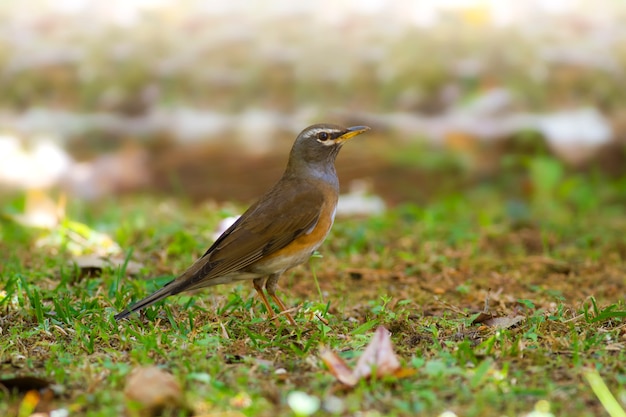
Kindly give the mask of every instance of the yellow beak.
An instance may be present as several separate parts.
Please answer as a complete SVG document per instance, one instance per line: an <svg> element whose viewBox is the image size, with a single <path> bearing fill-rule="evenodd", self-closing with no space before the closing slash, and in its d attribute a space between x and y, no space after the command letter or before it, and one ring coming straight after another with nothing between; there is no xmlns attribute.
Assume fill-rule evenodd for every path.
<svg viewBox="0 0 626 417"><path fill-rule="evenodd" d="M340 136L336 139L335 140L336 143L342 143L358 135L370 130L370 127L364 126L355 126L347 128L347 132Z"/></svg>

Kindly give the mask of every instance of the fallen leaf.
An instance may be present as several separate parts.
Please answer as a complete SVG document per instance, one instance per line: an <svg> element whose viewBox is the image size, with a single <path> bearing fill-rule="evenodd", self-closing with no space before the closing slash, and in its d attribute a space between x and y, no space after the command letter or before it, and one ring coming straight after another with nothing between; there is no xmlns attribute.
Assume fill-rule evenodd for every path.
<svg viewBox="0 0 626 417"><path fill-rule="evenodd" d="M521 315L509 316L496 316L489 313L481 312L472 322L472 324L481 324L488 327L492 327L498 329L504 329L512 327L523 321L526 317Z"/></svg>
<svg viewBox="0 0 626 417"><path fill-rule="evenodd" d="M485 311L481 312L480 312L478 316L473 320L471 324L483 324L488 320L492 319L494 317L491 313L483 312Z"/></svg>
<svg viewBox="0 0 626 417"><path fill-rule="evenodd" d="M525 316L517 315L518 316L498 317L494 317L484 322L485 325L499 329L505 329L510 328L516 325L525 320Z"/></svg>
<svg viewBox="0 0 626 417"><path fill-rule="evenodd" d="M345 385L354 386L358 383L358 378L354 374L352 370L348 366L338 355L327 347L324 346L320 348L320 357L326 365L331 373L337 380Z"/></svg>
<svg viewBox="0 0 626 417"><path fill-rule="evenodd" d="M162 414L164 410L173 410L184 408L183 393L179 384L173 376L157 367L153 366L135 369L131 374L127 382L124 392L128 404L129 414L133 415L132 411L136 411L138 416L149 417L156 416Z"/></svg>
<svg viewBox="0 0 626 417"><path fill-rule="evenodd" d="M353 370L334 352L323 346L320 349L320 357L326 365L331 373L336 377L338 381L347 386L355 386L362 379L369 379L374 369L378 378L388 375L392 375L400 378L415 374L413 370L402 369L399 361L393 349L390 337L391 333L385 328L381 326L376 331L371 341L357 362L356 366Z"/></svg>
<svg viewBox="0 0 626 417"><path fill-rule="evenodd" d="M385 328L381 326L376 331L371 341L364 352L360 357L355 368L354 373L357 378L366 378L370 376L373 368L377 369L375 374L379 377L392 374L400 368L400 364L393 350L390 337L391 333Z"/></svg>
<svg viewBox="0 0 626 417"><path fill-rule="evenodd" d="M525 319L525 316L519 315L504 316L500 316L493 314L489 312L490 296L489 291L485 299L485 303L483 311L479 313L477 317L472 321L472 324L481 324L487 327L490 327L498 329L506 329L512 327L516 325Z"/></svg>

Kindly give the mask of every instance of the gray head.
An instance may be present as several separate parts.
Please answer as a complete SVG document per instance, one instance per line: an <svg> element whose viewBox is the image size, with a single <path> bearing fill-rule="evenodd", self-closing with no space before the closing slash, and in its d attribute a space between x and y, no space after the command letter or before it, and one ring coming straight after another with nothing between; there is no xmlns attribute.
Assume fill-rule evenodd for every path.
<svg viewBox="0 0 626 417"><path fill-rule="evenodd" d="M301 175L319 177L330 179L332 177L336 178L334 163L337 155L344 142L354 137L371 129L366 126L357 126L346 128L341 126L330 124L315 124L304 129L297 137L291 151L286 173L297 176Z"/></svg>

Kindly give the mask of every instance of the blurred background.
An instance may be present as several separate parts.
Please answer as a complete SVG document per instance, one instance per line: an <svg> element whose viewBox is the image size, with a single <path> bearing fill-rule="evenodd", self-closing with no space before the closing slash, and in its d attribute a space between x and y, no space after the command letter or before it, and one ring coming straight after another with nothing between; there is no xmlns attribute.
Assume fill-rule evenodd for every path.
<svg viewBox="0 0 626 417"><path fill-rule="evenodd" d="M225 1L175 0L7 0L0 3L0 187L3 193L25 190L59 189L72 198L95 200L125 193L149 192L184 196L195 202L210 199L248 202L258 196L280 176L295 135L310 123L370 124L374 132L348 144L337 161L343 189L380 196L384 204L420 203L446 191L503 180L511 193L532 193L531 175L564 170L621 179L625 171L626 91L626 3L616 0L415 0Z"/></svg>

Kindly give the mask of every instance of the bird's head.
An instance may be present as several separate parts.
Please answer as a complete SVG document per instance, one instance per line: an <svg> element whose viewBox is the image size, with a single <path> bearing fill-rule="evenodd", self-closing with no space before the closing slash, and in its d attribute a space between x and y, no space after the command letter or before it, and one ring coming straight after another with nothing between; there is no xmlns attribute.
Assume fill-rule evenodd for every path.
<svg viewBox="0 0 626 417"><path fill-rule="evenodd" d="M291 151L288 168L294 172L302 170L312 171L318 171L321 173L330 172L334 173L334 161L342 145L348 140L371 129L366 126L355 126L347 128L341 126L330 124L315 124L304 129L297 137Z"/></svg>

